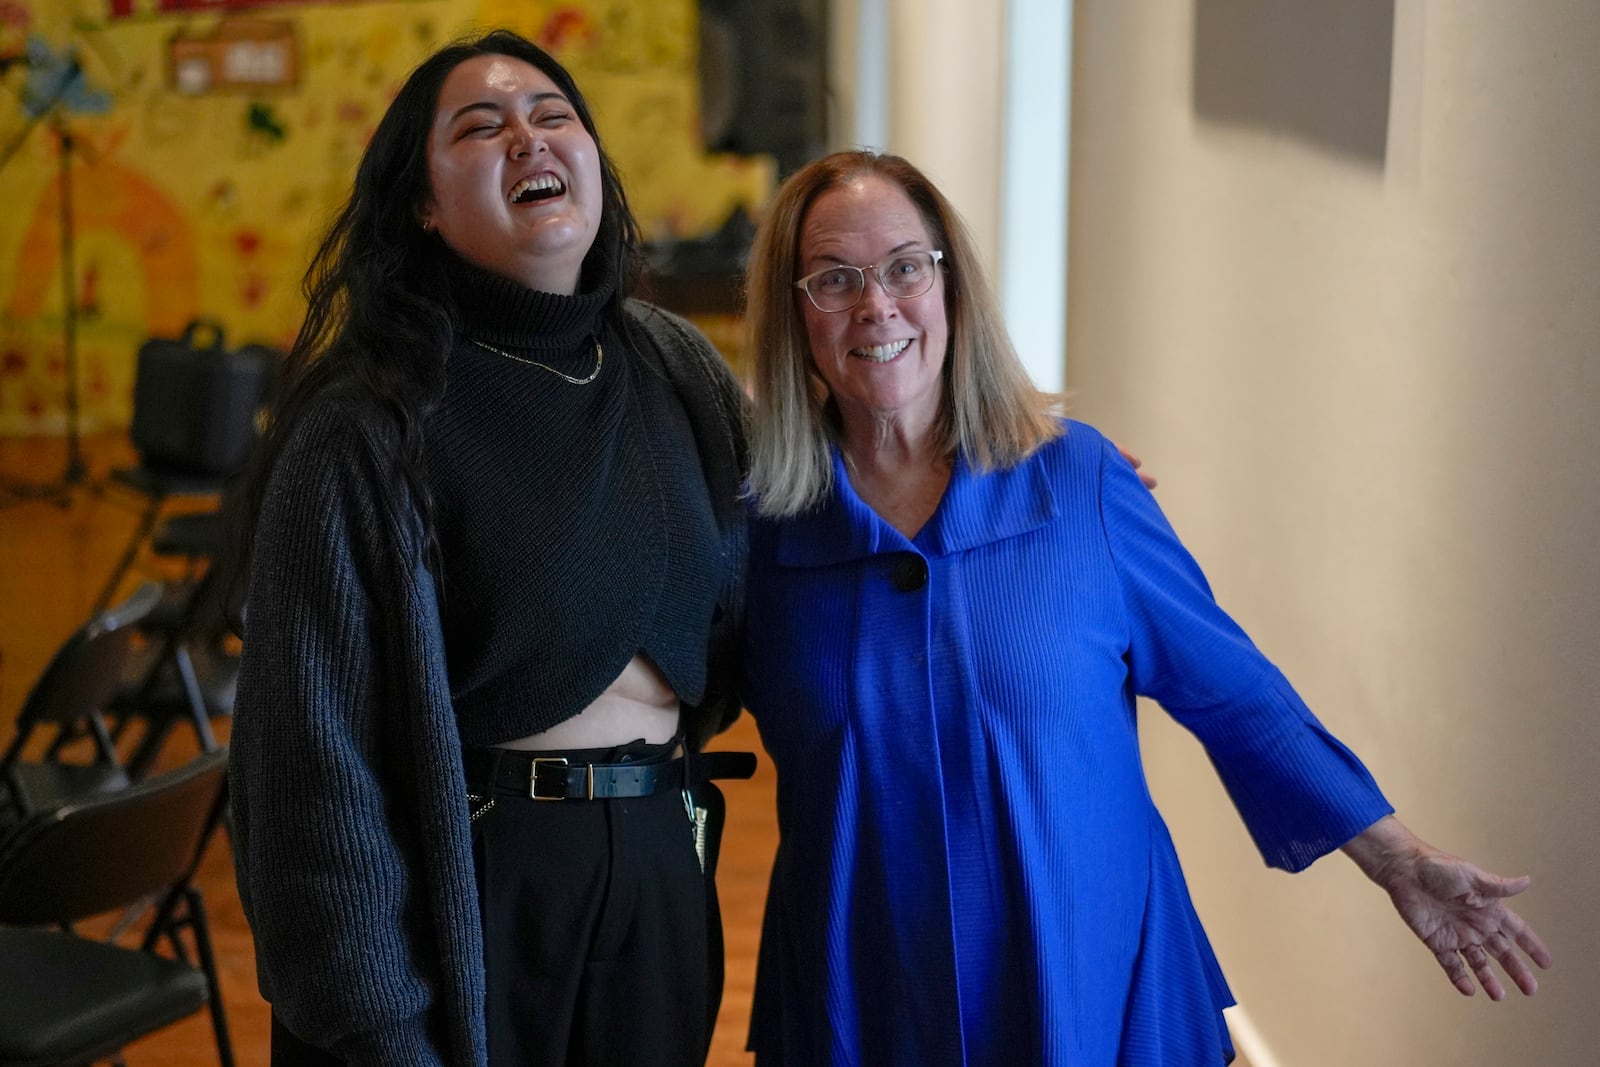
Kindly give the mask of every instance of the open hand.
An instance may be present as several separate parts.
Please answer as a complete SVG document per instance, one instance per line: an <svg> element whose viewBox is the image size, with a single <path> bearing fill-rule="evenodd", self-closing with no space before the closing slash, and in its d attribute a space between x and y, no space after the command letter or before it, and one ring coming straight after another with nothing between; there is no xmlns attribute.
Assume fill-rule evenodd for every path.
<svg viewBox="0 0 1600 1067"><path fill-rule="evenodd" d="M1531 885L1531 877L1504 878L1450 854L1435 850L1416 859L1409 874L1397 877L1386 887L1398 912L1415 934L1428 946L1455 987L1466 996L1474 994L1474 977L1492 1000L1501 1000L1507 994L1489 960L1494 959L1524 995L1534 995L1539 985L1528 960L1543 968L1551 967L1552 957L1531 926L1503 902Z"/></svg>
<svg viewBox="0 0 1600 1067"><path fill-rule="evenodd" d="M1452 983L1464 995L1471 996L1479 984L1492 1000L1499 1001L1507 994L1490 960L1496 961L1524 995L1533 995L1539 986L1529 960L1543 968L1551 967L1552 955L1527 922L1504 902L1530 886L1530 877L1508 878L1490 873L1461 858L1439 850L1416 837L1393 816L1387 816L1345 845L1344 850L1388 894L1405 923L1430 949Z"/></svg>

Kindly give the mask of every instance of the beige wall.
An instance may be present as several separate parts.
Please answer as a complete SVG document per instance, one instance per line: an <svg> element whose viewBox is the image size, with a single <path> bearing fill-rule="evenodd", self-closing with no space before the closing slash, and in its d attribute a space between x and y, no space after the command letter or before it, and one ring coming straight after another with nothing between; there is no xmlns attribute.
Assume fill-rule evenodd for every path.
<svg viewBox="0 0 1600 1067"><path fill-rule="evenodd" d="M1536 1000L1498 1005L1459 997L1351 864L1333 856L1297 878L1264 870L1197 747L1152 707L1145 711L1148 770L1233 988L1276 1060L1286 1066L1592 1065L1600 1054L1600 886L1596 692L1600 692L1600 164L1600 5L1588 0L1397 0L1387 159L1361 162L1292 135L1198 118L1190 93L1196 0L1078 0L1075 41L1068 371L1077 413L1139 449L1164 480L1158 495L1226 604L1375 772L1405 819L1428 839L1506 873L1537 877L1521 908L1547 936L1559 959Z"/></svg>
<svg viewBox="0 0 1600 1067"><path fill-rule="evenodd" d="M922 168L961 212L991 273L999 258L1004 78L1003 63L1005 3L974 4L967 0L833 0L830 6L830 148L841 150L862 147L903 155Z"/></svg>
<svg viewBox="0 0 1600 1067"><path fill-rule="evenodd" d="M965 0L891 0L889 11L891 100L888 149L916 162L961 211L991 272L998 260L998 198L1003 104L1000 60L1003 32L1003 4L977 5Z"/></svg>

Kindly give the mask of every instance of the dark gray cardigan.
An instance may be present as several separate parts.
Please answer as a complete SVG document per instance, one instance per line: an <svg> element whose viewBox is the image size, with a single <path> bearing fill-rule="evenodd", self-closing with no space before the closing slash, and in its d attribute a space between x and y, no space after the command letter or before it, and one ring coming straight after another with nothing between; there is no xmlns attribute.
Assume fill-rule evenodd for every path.
<svg viewBox="0 0 1600 1067"><path fill-rule="evenodd" d="M330 390L293 431L273 470L259 520L249 583L245 647L230 747L238 889L255 937L261 991L291 1031L353 1064L486 1065L484 968L466 793L433 576L426 565L415 507L392 498L396 480L385 464L396 429L374 400ZM686 714L691 738L697 747L737 715L736 672L746 535L740 491L745 464L741 394L725 363L691 325L658 309L630 301L629 316L655 345L691 418L731 574L713 633L706 702Z"/></svg>

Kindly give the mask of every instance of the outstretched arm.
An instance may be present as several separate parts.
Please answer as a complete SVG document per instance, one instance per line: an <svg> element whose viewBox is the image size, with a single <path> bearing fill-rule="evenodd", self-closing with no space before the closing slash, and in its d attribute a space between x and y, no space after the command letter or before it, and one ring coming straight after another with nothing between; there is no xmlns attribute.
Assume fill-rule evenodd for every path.
<svg viewBox="0 0 1600 1067"><path fill-rule="evenodd" d="M1544 969L1552 966L1551 954L1529 924L1504 902L1531 885L1531 877L1505 878L1425 843L1393 816L1385 816L1344 846L1343 850L1372 881L1388 892L1398 912L1414 933L1428 946L1452 983L1465 996L1475 993L1474 977L1493 1001L1501 1000L1507 994L1490 962L1491 956L1526 996L1535 994L1538 984L1529 960Z"/></svg>

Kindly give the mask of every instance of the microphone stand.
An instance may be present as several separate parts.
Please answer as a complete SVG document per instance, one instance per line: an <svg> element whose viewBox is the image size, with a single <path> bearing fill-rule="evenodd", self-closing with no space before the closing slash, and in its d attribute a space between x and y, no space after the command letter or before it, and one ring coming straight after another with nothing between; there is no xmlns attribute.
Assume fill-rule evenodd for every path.
<svg viewBox="0 0 1600 1067"><path fill-rule="evenodd" d="M73 206L71 174L76 141L61 114L63 99L82 71L74 55L65 74L59 79L54 94L0 156L0 170L18 153L36 125L46 116L59 144L58 169L59 196L60 258L61 268L67 452L66 461L59 483L36 484L14 483L0 486L0 508L34 500L46 500L66 509L71 503L71 488L87 483L87 469L81 449L80 402L78 379L76 275Z"/></svg>

